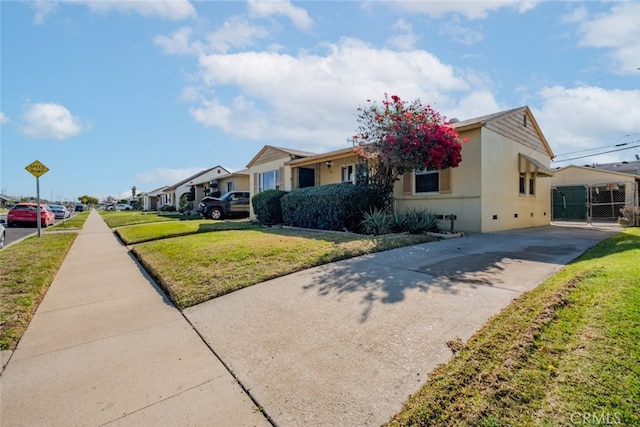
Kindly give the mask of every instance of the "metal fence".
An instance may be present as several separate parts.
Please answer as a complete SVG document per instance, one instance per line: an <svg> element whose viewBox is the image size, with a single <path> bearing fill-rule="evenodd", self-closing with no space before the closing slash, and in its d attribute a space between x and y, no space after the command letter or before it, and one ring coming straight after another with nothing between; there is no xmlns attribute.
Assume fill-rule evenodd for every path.
<svg viewBox="0 0 640 427"><path fill-rule="evenodd" d="M584 185L553 186L552 191L552 221L576 221L589 223L608 222L618 222L619 218L624 217L632 224L637 224L637 219L640 195L638 189L638 183L634 181L626 181L622 182L614 182Z"/></svg>

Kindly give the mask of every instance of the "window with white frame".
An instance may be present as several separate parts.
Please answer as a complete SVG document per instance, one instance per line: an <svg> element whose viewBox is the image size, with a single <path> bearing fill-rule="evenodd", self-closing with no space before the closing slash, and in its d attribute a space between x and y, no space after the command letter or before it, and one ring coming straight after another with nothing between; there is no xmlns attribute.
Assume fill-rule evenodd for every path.
<svg viewBox="0 0 640 427"><path fill-rule="evenodd" d="M344 183L354 183L355 176L354 171L355 173L355 166L353 165L346 165L341 167L341 182Z"/></svg>
<svg viewBox="0 0 640 427"><path fill-rule="evenodd" d="M439 178L440 170L415 170L415 193L435 193L439 192Z"/></svg>
<svg viewBox="0 0 640 427"><path fill-rule="evenodd" d="M233 181L229 181L231 182L227 182L226 187L226 192L230 192L233 191Z"/></svg>
<svg viewBox="0 0 640 427"><path fill-rule="evenodd" d="M269 172L259 173L258 176L258 192L267 191L265 190L274 189L279 190L280 182L280 174L279 170L274 170Z"/></svg>

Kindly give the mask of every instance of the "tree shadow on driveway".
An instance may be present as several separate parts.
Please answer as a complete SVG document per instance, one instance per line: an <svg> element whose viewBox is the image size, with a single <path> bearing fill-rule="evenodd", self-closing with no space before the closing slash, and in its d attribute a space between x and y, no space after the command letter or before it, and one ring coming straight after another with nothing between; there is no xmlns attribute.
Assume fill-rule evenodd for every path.
<svg viewBox="0 0 640 427"><path fill-rule="evenodd" d="M426 293L431 292L445 293L455 295L465 288L474 289L479 286L494 286L501 283L500 277L507 263L514 263L501 254L485 253L477 253L455 256L443 261L428 262L422 257L417 258L424 264L404 265L394 265L393 259L385 259L384 252L332 264L319 268L308 285L303 286L303 290L316 290L320 296L343 298L351 294L360 296L360 303L363 307L360 322L366 322L376 303L387 304L397 304L404 301L407 293L413 290ZM420 251L421 247L414 247L413 252Z"/></svg>

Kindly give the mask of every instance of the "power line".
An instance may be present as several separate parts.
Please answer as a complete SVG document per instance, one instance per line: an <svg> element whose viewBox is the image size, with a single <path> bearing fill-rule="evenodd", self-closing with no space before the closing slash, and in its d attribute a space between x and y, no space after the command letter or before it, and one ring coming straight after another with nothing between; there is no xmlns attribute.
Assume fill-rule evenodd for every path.
<svg viewBox="0 0 640 427"><path fill-rule="evenodd" d="M563 162L573 160L600 155L615 152L622 151L634 148L640 147L640 143L638 145L610 150L598 153L581 156L560 160L551 160L554 162ZM640 140L638 140L634 142L640 142Z"/></svg>

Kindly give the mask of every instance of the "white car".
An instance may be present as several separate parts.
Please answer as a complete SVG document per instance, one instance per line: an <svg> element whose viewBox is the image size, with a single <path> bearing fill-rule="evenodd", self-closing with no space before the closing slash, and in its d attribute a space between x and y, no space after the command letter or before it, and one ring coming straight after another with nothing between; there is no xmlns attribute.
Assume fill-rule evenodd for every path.
<svg viewBox="0 0 640 427"><path fill-rule="evenodd" d="M118 204L115 206L115 210L118 211L124 211L133 210L133 208L131 205L127 204Z"/></svg>

